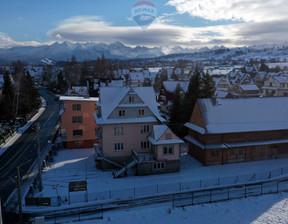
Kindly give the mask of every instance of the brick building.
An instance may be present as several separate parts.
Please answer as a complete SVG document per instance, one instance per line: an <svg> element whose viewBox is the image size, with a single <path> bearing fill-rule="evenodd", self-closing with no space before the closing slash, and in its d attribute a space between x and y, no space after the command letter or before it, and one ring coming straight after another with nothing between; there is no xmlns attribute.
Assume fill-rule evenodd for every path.
<svg viewBox="0 0 288 224"><path fill-rule="evenodd" d="M236 98L216 100L214 99L199 99L196 104L190 120L185 125L189 130L189 135L185 137L189 144L189 153L200 161L205 165L214 164L222 164L235 162L277 158L288 157L288 97L274 97L272 98Z"/></svg>

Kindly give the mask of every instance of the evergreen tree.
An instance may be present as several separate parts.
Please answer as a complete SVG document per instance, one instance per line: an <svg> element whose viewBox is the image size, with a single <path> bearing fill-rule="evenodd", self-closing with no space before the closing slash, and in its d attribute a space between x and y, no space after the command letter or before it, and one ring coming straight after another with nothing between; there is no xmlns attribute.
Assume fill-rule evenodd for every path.
<svg viewBox="0 0 288 224"><path fill-rule="evenodd" d="M269 67L266 65L264 60L261 60L261 64L259 69L260 71L269 72Z"/></svg>
<svg viewBox="0 0 288 224"><path fill-rule="evenodd" d="M187 92L185 94L183 102L183 119L184 123L188 121L191 115L194 108L196 102L198 98L203 97L202 90L202 85L203 87L202 80L202 72L199 67L196 67L193 74L190 79Z"/></svg>
<svg viewBox="0 0 288 224"><path fill-rule="evenodd" d="M30 74L28 70L27 73L22 79L21 78L19 97L19 115L24 116L38 108L40 104L38 91L35 88L33 79Z"/></svg>
<svg viewBox="0 0 288 224"><path fill-rule="evenodd" d="M202 98L210 98L214 96L215 94L216 89L215 84L215 82L211 76L208 72L208 71L205 73L203 73L202 80L202 86L201 93L203 95L199 97Z"/></svg>
<svg viewBox="0 0 288 224"><path fill-rule="evenodd" d="M172 103L171 109L169 115L170 115L170 119L169 124L170 128L178 135L180 135L181 130L181 126L180 126L183 122L181 114L182 114L182 93L181 95L182 90L180 86L180 84L178 84L174 93L174 97Z"/></svg>
<svg viewBox="0 0 288 224"><path fill-rule="evenodd" d="M0 109L1 113L0 114L0 118L6 120L13 120L14 118L15 113L13 113L14 92L14 88L12 84L10 76L8 72L9 71L6 71L3 78L4 78L4 81L2 95L0 103Z"/></svg>

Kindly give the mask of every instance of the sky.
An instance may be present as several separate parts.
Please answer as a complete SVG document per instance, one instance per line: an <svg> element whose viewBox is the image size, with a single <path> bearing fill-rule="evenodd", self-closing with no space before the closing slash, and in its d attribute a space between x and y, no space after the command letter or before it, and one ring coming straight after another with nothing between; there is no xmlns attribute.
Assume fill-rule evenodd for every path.
<svg viewBox="0 0 288 224"><path fill-rule="evenodd" d="M46 44L51 44L57 41L110 43L119 42L129 46L135 46L160 47L169 49L178 46L186 48L192 48L220 46L232 47L271 44L284 44L288 37L288 7L287 0L271 0L267 1L259 0L156 0L151 1L157 9L157 16L149 27L144 29L136 23L132 16L131 11L138 0L31 0L1 0L2 9L0 15L0 48L16 46L36 46Z"/></svg>

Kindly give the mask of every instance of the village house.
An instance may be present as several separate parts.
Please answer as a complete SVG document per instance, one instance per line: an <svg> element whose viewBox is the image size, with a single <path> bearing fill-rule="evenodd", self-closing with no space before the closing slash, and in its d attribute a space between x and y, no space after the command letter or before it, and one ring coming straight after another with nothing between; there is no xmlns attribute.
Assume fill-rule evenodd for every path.
<svg viewBox="0 0 288 224"><path fill-rule="evenodd" d="M230 90L231 86L229 80L225 77L221 76L223 77L213 77L213 79L215 83L216 90L221 91L228 92Z"/></svg>
<svg viewBox="0 0 288 224"><path fill-rule="evenodd" d="M234 88L235 94L239 96L240 97L259 97L260 93L260 89L256 86L258 85L251 84L247 84L249 85L236 85Z"/></svg>
<svg viewBox="0 0 288 224"><path fill-rule="evenodd" d="M178 172L180 168L180 144L184 142L176 136L167 126L163 124L164 120L160 115L158 109L154 91L152 87L110 87L108 88L100 88L100 99L97 103L98 112L94 115L96 122L99 126L97 134L99 138L99 144L95 145L97 166L98 167L105 170L109 169L118 168L119 170L114 172L114 177L118 177L125 174L129 168L136 167L136 175L143 175L172 172Z"/></svg>
<svg viewBox="0 0 288 224"><path fill-rule="evenodd" d="M174 98L174 94L178 84L179 84L183 92L185 92L188 90L189 82L190 81L163 81L157 101L159 102L161 112L166 113L164 114L169 114L171 106L172 106L172 102Z"/></svg>
<svg viewBox="0 0 288 224"><path fill-rule="evenodd" d="M96 131L98 127L94 119L93 114L96 113L95 105L99 98L85 97L65 96L61 96L59 100L64 102L64 108L60 112L61 118L60 129L62 138L64 143L68 149L79 148L92 148L94 144L98 142L98 140L96 137Z"/></svg>
<svg viewBox="0 0 288 224"><path fill-rule="evenodd" d="M219 99L198 99L190 119L185 125L189 130L189 134L185 138L189 143L189 153L194 157L206 165L231 163L235 162L256 160L277 158L288 157L288 97L259 98L241 98Z"/></svg>
<svg viewBox="0 0 288 224"><path fill-rule="evenodd" d="M288 76L280 75L282 76L270 76L268 80L264 82L264 84L262 88L262 95L266 97L267 96L288 96Z"/></svg>

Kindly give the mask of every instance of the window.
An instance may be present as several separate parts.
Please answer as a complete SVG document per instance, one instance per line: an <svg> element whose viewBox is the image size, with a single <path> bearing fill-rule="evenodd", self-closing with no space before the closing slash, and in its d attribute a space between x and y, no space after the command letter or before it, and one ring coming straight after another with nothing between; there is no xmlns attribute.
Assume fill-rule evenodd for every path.
<svg viewBox="0 0 288 224"><path fill-rule="evenodd" d="M81 104L73 104L72 107L73 111L80 111L81 109Z"/></svg>
<svg viewBox="0 0 288 224"><path fill-rule="evenodd" d="M73 136L82 136L83 135L83 131L81 130L73 130Z"/></svg>
<svg viewBox="0 0 288 224"><path fill-rule="evenodd" d="M149 133L149 125L144 125L142 126L141 127L141 133Z"/></svg>
<svg viewBox="0 0 288 224"><path fill-rule="evenodd" d="M150 142L146 141L148 142L144 141L146 142L141 142L141 149L149 149L150 147Z"/></svg>
<svg viewBox="0 0 288 224"><path fill-rule="evenodd" d="M219 156L219 152L217 151L212 151L211 153L212 157L218 157Z"/></svg>
<svg viewBox="0 0 288 224"><path fill-rule="evenodd" d="M123 135L123 127L121 126L117 126L119 127L114 127L114 135Z"/></svg>
<svg viewBox="0 0 288 224"><path fill-rule="evenodd" d="M123 143L114 143L114 150L117 151L123 151L124 147L123 148Z"/></svg>
<svg viewBox="0 0 288 224"><path fill-rule="evenodd" d="M165 163L163 162L157 162L153 164L153 169L155 170L164 169L165 167Z"/></svg>
<svg viewBox="0 0 288 224"><path fill-rule="evenodd" d="M174 154L174 151L173 146L164 146L163 149L163 154L166 155L170 155Z"/></svg>
<svg viewBox="0 0 288 224"><path fill-rule="evenodd" d="M76 117L72 117L72 122L75 123L82 123L82 116L74 116Z"/></svg>
<svg viewBox="0 0 288 224"><path fill-rule="evenodd" d="M134 100L134 96L129 96L129 101L130 103L134 103L135 99Z"/></svg>
<svg viewBox="0 0 288 224"><path fill-rule="evenodd" d="M119 110L119 115L120 117L124 117L125 115L125 110Z"/></svg>
<svg viewBox="0 0 288 224"><path fill-rule="evenodd" d="M138 115L140 116L144 116L144 109L140 109L139 111L138 109Z"/></svg>

